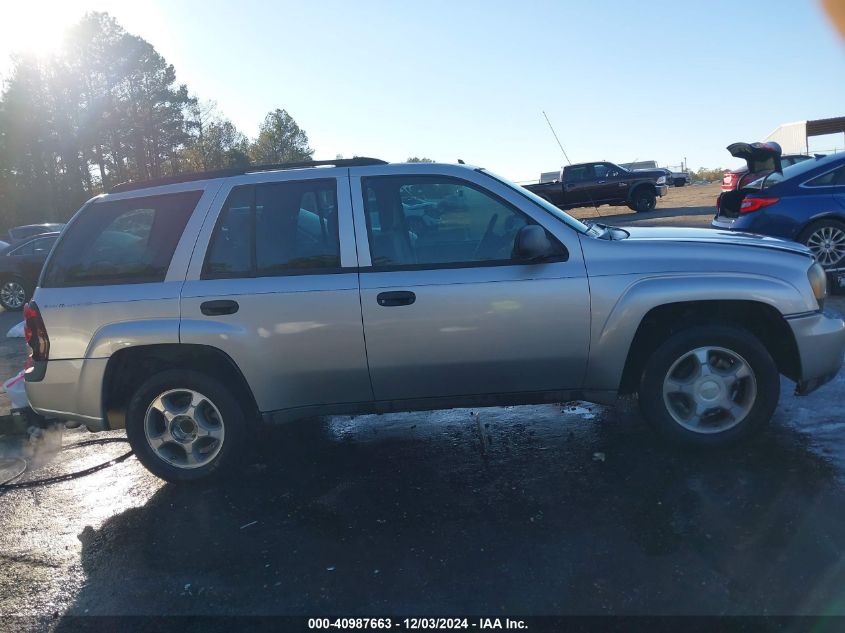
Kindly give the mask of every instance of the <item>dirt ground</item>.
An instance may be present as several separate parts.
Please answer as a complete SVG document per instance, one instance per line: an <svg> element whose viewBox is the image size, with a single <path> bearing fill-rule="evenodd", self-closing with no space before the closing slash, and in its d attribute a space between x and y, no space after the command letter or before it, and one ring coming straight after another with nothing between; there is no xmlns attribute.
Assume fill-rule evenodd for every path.
<svg viewBox="0 0 845 633"><path fill-rule="evenodd" d="M654 211L641 214L632 212L627 206L601 206L597 208L583 208L573 209L567 212L579 219L603 221L619 225L627 224L653 226L657 225L699 227L708 228L715 212L715 203L720 191L720 183L705 185L693 185L676 188L670 187L666 196L660 198Z"/></svg>

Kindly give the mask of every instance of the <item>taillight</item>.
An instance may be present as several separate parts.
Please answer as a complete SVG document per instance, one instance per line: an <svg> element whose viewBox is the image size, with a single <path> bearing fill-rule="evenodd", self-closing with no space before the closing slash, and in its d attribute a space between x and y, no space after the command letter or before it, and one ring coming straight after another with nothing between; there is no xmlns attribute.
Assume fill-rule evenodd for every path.
<svg viewBox="0 0 845 633"><path fill-rule="evenodd" d="M740 213L743 214L754 212L764 207L770 206L778 202L779 198L774 197L770 198L754 197L746 197L741 204L740 209Z"/></svg>
<svg viewBox="0 0 845 633"><path fill-rule="evenodd" d="M29 356L32 361L48 361L50 343L45 326L38 307L33 300L25 305L23 313L25 323L24 330L25 339L30 349Z"/></svg>

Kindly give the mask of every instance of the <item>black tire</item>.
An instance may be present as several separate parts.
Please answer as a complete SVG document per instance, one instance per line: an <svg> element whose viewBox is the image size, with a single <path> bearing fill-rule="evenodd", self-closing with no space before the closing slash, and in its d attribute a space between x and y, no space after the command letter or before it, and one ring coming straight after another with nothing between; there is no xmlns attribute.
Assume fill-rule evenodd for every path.
<svg viewBox="0 0 845 633"><path fill-rule="evenodd" d="M673 334L656 349L646 363L639 389L639 400L641 411L646 420L667 438L692 447L711 447L728 445L746 438L763 428L770 420L778 403L780 388L779 372L773 359L759 340L749 332L736 327L724 325L692 327ZM717 432L717 426L703 427L701 432L691 430L675 419L667 403L668 396L664 398L664 380L677 361L694 350L707 347L721 348L741 357L750 369L752 378L756 387L754 398L748 398L745 406L749 407L747 413L733 426ZM740 383L739 389L746 389L747 383ZM703 432L707 428L715 432Z"/></svg>
<svg viewBox="0 0 845 633"><path fill-rule="evenodd" d="M641 186L634 190L631 197L629 208L639 213L642 213L652 211L656 205L656 194L654 190L649 187Z"/></svg>
<svg viewBox="0 0 845 633"><path fill-rule="evenodd" d="M22 310L24 305L29 299L31 293L22 280L14 277L0 280L0 305L7 311L15 312ZM21 291L23 294L22 299L19 299Z"/></svg>
<svg viewBox="0 0 845 633"><path fill-rule="evenodd" d="M126 429L129 442L138 459L150 472L167 481L175 483L205 480L219 475L233 468L244 456L244 449L249 430L243 410L229 389L216 379L192 370L167 370L151 377L138 388L130 400L126 417ZM168 462L153 449L145 432L146 416L154 400L163 393L180 389L191 390L202 394L219 411L222 427L225 432L216 455L205 464L192 468L176 466ZM174 441L174 447L179 448Z"/></svg>
<svg viewBox="0 0 845 633"><path fill-rule="evenodd" d="M810 243L811 238L820 231L824 229L830 229L835 232L840 232L845 234L845 223L834 219L823 219L812 223L803 229L799 235L797 241L811 248L814 252L818 261L826 268L839 268L845 265L845 256L840 257L837 261L824 261L824 256L817 252Z"/></svg>

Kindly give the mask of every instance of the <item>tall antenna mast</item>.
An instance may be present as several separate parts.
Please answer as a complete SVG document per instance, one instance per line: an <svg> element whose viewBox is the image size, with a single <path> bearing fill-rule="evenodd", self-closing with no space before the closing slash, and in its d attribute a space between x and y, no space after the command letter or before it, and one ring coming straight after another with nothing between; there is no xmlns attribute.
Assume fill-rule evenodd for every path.
<svg viewBox="0 0 845 633"><path fill-rule="evenodd" d="M565 159L570 166L572 165L571 161L565 151L545 111L541 110L542 113ZM591 203L592 203L596 214L601 220L602 217L598 207L598 205L589 192L588 188L587 193ZM563 169L561 169L561 181L562 179L562 175ZM563 186L562 181L560 186Z"/></svg>
<svg viewBox="0 0 845 633"><path fill-rule="evenodd" d="M561 143L545 111L543 109L542 113L552 133L568 164L572 164Z"/></svg>

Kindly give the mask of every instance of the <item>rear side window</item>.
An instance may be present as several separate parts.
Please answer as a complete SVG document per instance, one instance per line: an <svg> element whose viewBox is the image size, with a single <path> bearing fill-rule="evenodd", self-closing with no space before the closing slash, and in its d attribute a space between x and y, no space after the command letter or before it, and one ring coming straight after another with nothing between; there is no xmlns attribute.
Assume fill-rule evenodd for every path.
<svg viewBox="0 0 845 633"><path fill-rule="evenodd" d="M31 242L34 255L44 256L48 255L53 245L58 238L54 235L53 237L43 238L34 240Z"/></svg>
<svg viewBox="0 0 845 633"><path fill-rule="evenodd" d="M33 255L46 256L49 252L57 238L55 235L51 237L31 240L22 245L11 250L8 254L13 256L17 255L21 256L26 255Z"/></svg>
<svg viewBox="0 0 845 633"><path fill-rule="evenodd" d="M45 272L42 287L57 287L163 282L178 241L203 192L195 191L122 200L96 202L87 207L67 230L58 244Z"/></svg>
<svg viewBox="0 0 845 633"><path fill-rule="evenodd" d="M828 172L811 180L805 184L809 187L824 187L845 185L845 166L843 166Z"/></svg>
<svg viewBox="0 0 845 633"><path fill-rule="evenodd" d="M203 279L275 276L332 271L340 268L340 256L337 199L335 180L311 180L242 186L234 188L225 203L210 243L202 274Z"/></svg>

